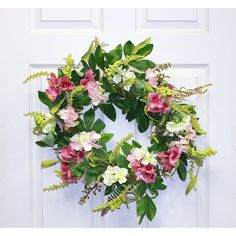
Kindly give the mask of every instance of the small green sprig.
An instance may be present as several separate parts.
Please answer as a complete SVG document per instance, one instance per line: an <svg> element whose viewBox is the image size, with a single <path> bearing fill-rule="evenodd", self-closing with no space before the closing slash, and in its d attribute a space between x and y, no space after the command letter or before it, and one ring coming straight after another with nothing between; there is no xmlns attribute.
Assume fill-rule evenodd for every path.
<svg viewBox="0 0 236 236"><path fill-rule="evenodd" d="M47 71L39 71L41 72L37 72L33 74L32 74L26 78L23 82L23 84L25 84L30 81L37 78L50 75L51 74Z"/></svg>

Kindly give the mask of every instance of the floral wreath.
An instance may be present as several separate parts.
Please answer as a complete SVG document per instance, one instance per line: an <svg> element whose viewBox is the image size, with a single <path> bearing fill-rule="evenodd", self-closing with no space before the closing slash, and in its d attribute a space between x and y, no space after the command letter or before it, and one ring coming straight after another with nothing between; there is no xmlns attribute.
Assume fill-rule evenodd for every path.
<svg viewBox="0 0 236 236"><path fill-rule="evenodd" d="M66 64L58 70L57 75L51 72L43 71L31 75L23 82L25 83L38 77L47 76L49 87L44 91L38 91L38 99L47 106L50 112L46 114L39 112L31 112L24 115L34 117L35 125L33 133L39 136L43 135L43 139L35 143L42 147L51 147L55 152L55 159L42 161L41 167L46 168L56 165L60 167L54 171L63 182L44 188L44 192L66 187L72 184L80 183L84 185L84 191L79 203L84 204L90 195L101 191L104 185L104 194L107 199L106 203L93 209L94 213L100 211L102 216L109 212L120 208L123 203L127 206L132 202L136 202L137 214L140 218L140 224L145 216L151 221L156 213L156 206L153 200L157 197L160 191L166 189L164 182L165 178L170 178L176 173L183 182L189 174L189 182L186 190L186 194L195 189L199 169L207 157L217 153L209 147L204 150L197 150L195 143L195 137L206 134L200 127L196 113L195 106L184 103L184 99L194 94L201 94L205 92L210 84L192 89L178 88L169 83L169 77L164 74L165 70L169 68L170 64L159 65L149 60L144 58L152 52L153 46L149 38L135 46L131 41L127 41L122 47L121 43L108 53L104 48L106 44L100 43L96 37L92 42L88 50L81 58L80 62L76 65L71 55L65 58ZM112 150L107 150L106 144L112 139L113 134L102 132L106 125L101 119L96 119L95 111L99 109L112 121L116 120L116 107L121 110L128 122L135 120L141 133L150 130L150 147L143 147L136 141L132 139L131 133L118 142Z"/></svg>

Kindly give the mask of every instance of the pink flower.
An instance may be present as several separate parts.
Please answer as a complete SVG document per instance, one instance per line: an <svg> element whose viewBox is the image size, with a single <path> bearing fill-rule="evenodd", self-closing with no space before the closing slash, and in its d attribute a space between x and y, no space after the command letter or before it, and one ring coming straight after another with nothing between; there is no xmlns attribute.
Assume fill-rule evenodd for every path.
<svg viewBox="0 0 236 236"><path fill-rule="evenodd" d="M60 79L59 79L55 76L56 75L52 73L50 78L48 78L49 85L51 88L55 88L59 87L60 83Z"/></svg>
<svg viewBox="0 0 236 236"><path fill-rule="evenodd" d="M163 99L161 98L161 94L157 92L158 93L149 93L148 96L149 100L150 98L150 102L148 106L148 111L152 112L153 113L158 113L160 112L165 113L170 109L170 105Z"/></svg>
<svg viewBox="0 0 236 236"><path fill-rule="evenodd" d="M75 122L78 118L78 113L76 112L75 111L73 107L72 106L68 106L67 109L63 109L58 112L58 113L60 117L60 118L64 120L65 128L65 130L67 130L72 127L74 127L78 124Z"/></svg>
<svg viewBox="0 0 236 236"><path fill-rule="evenodd" d="M86 86L89 81L95 81L95 79L92 69L87 69L83 78L80 82L81 87L82 86Z"/></svg>
<svg viewBox="0 0 236 236"><path fill-rule="evenodd" d="M81 163L84 159L86 153L83 151L77 151L73 149L72 148L70 145L66 147L61 148L63 149L62 150L61 154L64 160L69 161L75 160L78 162L76 163Z"/></svg>
<svg viewBox="0 0 236 236"><path fill-rule="evenodd" d="M158 79L156 74L153 69L150 69L150 68L146 71L146 75L145 79L149 81L148 82L153 88L157 88L157 86L158 82L157 84Z"/></svg>
<svg viewBox="0 0 236 236"><path fill-rule="evenodd" d="M163 152L159 152L158 155L160 157L161 161L162 165L163 163L164 170L168 171L172 170L172 169L175 165L175 164L180 157L182 152L177 146L173 146L169 148L168 151Z"/></svg>
<svg viewBox="0 0 236 236"><path fill-rule="evenodd" d="M73 82L71 81L66 77L62 77L61 80L60 89L63 91L71 90L70 91L74 89L74 87L75 87Z"/></svg>
<svg viewBox="0 0 236 236"><path fill-rule="evenodd" d="M66 162L62 162L61 165L61 178L63 181L63 183L66 183L70 181L76 183L77 183L77 181L76 177L74 177L70 169L69 168L69 164Z"/></svg>
<svg viewBox="0 0 236 236"><path fill-rule="evenodd" d="M47 89L46 88L46 93L49 98L51 101L55 101L60 93L60 92L57 88L51 87Z"/></svg>

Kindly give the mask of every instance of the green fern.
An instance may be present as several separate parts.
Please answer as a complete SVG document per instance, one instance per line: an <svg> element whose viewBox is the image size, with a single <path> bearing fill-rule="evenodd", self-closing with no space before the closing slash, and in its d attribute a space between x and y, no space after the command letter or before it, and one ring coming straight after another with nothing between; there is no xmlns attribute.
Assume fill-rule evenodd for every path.
<svg viewBox="0 0 236 236"><path fill-rule="evenodd" d="M72 182L65 182L67 183L62 183L56 184L43 188L44 193L45 192L48 191L54 191L60 189L65 188L74 183Z"/></svg>

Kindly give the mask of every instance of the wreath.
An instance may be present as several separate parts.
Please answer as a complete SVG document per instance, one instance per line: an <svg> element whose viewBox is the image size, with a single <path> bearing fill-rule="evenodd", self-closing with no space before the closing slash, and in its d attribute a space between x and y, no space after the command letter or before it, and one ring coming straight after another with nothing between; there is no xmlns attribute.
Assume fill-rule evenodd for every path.
<svg viewBox="0 0 236 236"><path fill-rule="evenodd" d="M180 180L185 181L188 173L189 181L186 191L186 195L195 187L199 170L207 157L217 153L209 147L204 150L198 150L195 144L195 137L206 134L200 127L195 107L184 102L186 98L192 95L205 93L210 84L192 89L178 88L169 83L170 79L165 73L171 64L157 64L145 58L152 52L153 48L149 38L135 46L131 41L127 41L122 47L121 43L108 53L105 49L105 43L100 43L96 37L92 42L88 50L81 58L80 62L76 65L71 55L65 58L65 65L57 70L57 74L46 71L41 71L31 75L23 82L25 83L39 77L47 77L49 87L44 91L38 91L38 99L49 108L48 114L40 112L30 112L24 115L34 117L35 125L33 134L44 137L35 143L41 147L49 147L55 151L55 159L42 161L41 167L46 168L56 165L60 168L55 170L56 175L61 179L60 183L44 188L44 192L67 187L72 184L80 183L84 185L84 190L79 203L84 204L91 194L103 191L107 201L104 205L94 208L93 212L101 212L102 216L109 212L120 208L122 204L128 206L132 202L136 202L137 216L140 217L139 224L145 216L151 221L156 213L156 206L153 200L158 196L159 192L167 188L163 181L177 173ZM139 131L142 133L149 130L150 147L144 147L133 139L133 135L129 134L117 143L113 150L107 150L107 144L113 137L113 133L104 133L105 123L100 119L96 119L96 112L99 108L108 118L115 122L116 118L116 111L115 107L121 110L128 122L135 120Z"/></svg>

